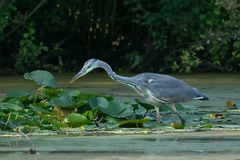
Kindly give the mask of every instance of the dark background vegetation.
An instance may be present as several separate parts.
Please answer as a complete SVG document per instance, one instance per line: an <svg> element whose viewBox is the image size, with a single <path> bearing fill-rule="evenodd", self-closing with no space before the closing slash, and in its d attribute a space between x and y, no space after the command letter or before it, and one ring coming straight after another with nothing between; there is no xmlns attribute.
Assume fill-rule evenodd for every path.
<svg viewBox="0 0 240 160"><path fill-rule="evenodd" d="M50 0L0 0L0 74L4 75L11 74L17 74L36 69L47 69L51 71L64 72L75 72L88 58L98 58L106 61L118 71L132 71L141 72L145 71L166 72L180 72L184 73L199 72L240 72L240 4L239 0Z"/></svg>

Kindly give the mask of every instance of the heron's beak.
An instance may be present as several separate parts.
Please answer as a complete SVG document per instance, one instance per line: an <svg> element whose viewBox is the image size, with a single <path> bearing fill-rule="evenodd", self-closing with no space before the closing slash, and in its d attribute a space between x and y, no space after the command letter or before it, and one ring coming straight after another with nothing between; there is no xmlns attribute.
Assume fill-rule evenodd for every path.
<svg viewBox="0 0 240 160"><path fill-rule="evenodd" d="M79 73L77 74L71 79L70 83L73 83L74 82L81 77L81 74Z"/></svg>
<svg viewBox="0 0 240 160"><path fill-rule="evenodd" d="M89 68L87 69L83 67L71 80L70 83L73 83L74 82L81 77L85 75L93 69L91 68Z"/></svg>

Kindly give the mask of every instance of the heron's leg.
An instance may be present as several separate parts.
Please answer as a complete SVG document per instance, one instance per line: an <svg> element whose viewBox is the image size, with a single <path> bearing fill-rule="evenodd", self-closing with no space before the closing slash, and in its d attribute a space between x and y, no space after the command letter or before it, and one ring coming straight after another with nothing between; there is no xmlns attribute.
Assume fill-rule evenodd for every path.
<svg viewBox="0 0 240 160"><path fill-rule="evenodd" d="M157 106L155 106L156 114L157 122L160 123L160 116L159 109L159 105Z"/></svg>
<svg viewBox="0 0 240 160"><path fill-rule="evenodd" d="M181 122L184 126L185 123L185 120L184 119L177 110L175 106L175 104L171 104L170 106L173 111L174 111L181 121Z"/></svg>

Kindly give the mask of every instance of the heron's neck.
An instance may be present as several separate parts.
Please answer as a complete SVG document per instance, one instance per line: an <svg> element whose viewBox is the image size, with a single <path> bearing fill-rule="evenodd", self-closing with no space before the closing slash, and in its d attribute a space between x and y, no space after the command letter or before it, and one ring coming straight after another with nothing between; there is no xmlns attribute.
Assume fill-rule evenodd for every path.
<svg viewBox="0 0 240 160"><path fill-rule="evenodd" d="M114 72L113 71L111 67L105 62L101 61L101 64L100 62L99 67L104 69L112 79L126 85L131 86L132 84L131 78L129 77L125 77L118 75Z"/></svg>

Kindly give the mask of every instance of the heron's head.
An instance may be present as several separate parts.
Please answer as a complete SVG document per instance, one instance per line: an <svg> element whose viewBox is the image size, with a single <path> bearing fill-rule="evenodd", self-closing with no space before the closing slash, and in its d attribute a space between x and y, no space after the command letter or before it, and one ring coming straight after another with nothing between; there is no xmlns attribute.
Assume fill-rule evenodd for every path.
<svg viewBox="0 0 240 160"><path fill-rule="evenodd" d="M70 83L73 83L74 82L79 78L85 75L94 69L98 67L98 64L99 60L95 59L88 59L90 60L86 61L81 70L71 79Z"/></svg>

